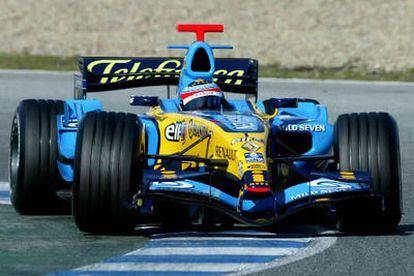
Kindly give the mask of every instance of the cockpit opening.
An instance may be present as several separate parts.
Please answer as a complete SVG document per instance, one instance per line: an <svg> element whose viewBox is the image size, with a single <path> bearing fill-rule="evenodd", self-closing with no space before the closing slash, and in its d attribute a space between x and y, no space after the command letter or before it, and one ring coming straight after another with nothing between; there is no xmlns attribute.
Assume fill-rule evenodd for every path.
<svg viewBox="0 0 414 276"><path fill-rule="evenodd" d="M195 72L207 72L211 70L211 66L209 58L207 53L205 49L203 48L198 48L194 54L191 66L191 70Z"/></svg>

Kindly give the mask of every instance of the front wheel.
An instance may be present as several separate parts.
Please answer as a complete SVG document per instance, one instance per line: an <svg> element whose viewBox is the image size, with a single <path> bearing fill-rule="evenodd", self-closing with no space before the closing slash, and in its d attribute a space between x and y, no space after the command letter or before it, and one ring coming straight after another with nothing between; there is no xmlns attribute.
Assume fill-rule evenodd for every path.
<svg viewBox="0 0 414 276"><path fill-rule="evenodd" d="M117 232L130 230L134 223L133 196L137 193L141 179L141 171L139 163L139 149L142 126L136 115L123 113L91 112L86 114L81 122L77 136L74 166L74 177L72 203L74 220L81 231L90 232Z"/></svg>
<svg viewBox="0 0 414 276"><path fill-rule="evenodd" d="M401 219L401 179L400 154L398 128L396 122L392 116L387 113L355 113L340 115L337 120L335 126L334 151L340 170L347 171L362 171L369 172L372 178L373 183L372 190L374 194L382 197L382 202L376 203L369 205L364 202L355 202L355 204L349 204L338 209L338 228L343 231L348 232L372 230L370 231L393 232Z"/></svg>

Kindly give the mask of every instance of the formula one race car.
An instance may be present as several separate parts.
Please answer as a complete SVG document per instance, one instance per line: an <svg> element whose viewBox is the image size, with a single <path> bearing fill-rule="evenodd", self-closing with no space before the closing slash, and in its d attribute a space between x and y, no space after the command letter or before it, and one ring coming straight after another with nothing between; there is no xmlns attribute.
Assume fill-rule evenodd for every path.
<svg viewBox="0 0 414 276"><path fill-rule="evenodd" d="M13 206L21 214L51 213L61 209L67 198L71 198L72 214L79 229L88 232L122 231L133 228L138 223L153 223L189 225L197 223L230 224L235 221L256 226L272 225L303 210L326 207L327 212L335 212L339 229L343 231L393 231L401 219L400 164L398 129L395 120L387 113L357 113L340 115L334 126L328 123L326 107L311 99L287 98L271 98L259 102L257 93L258 61L250 59L228 58L214 58L212 49L228 49L232 46L207 44L204 40L204 32L223 32L223 25L178 25L178 31L196 32L196 41L189 45L174 45L169 48L188 50L185 58L85 57L79 59L81 75L75 75L74 99L62 101L56 100L24 100L19 105L11 128L10 179ZM134 106L147 106L151 109L145 114L133 114L106 112L98 100L86 99L88 93L166 84L168 98L145 95L131 96L130 104ZM224 98L223 91L246 96L235 99ZM170 86L177 86L177 97L170 98Z"/></svg>

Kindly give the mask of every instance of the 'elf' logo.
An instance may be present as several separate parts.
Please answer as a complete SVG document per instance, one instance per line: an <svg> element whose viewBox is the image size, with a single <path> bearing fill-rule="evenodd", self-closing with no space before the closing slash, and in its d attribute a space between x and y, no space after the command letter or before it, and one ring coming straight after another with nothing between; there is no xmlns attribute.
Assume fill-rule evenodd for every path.
<svg viewBox="0 0 414 276"><path fill-rule="evenodd" d="M169 125L165 128L165 136L168 141L175 141L173 142L184 141L185 139L185 125L186 125L184 121L180 121L182 122L176 122Z"/></svg>

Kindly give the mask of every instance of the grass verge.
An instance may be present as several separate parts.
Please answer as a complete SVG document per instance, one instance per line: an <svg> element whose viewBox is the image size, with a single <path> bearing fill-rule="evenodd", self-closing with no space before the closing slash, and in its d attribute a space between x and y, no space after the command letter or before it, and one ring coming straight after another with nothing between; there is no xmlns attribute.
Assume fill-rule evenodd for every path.
<svg viewBox="0 0 414 276"><path fill-rule="evenodd" d="M336 67L332 68L316 67L307 67L287 68L276 65L267 65L259 67L259 73L260 77L291 78L326 79L334 79L345 80L349 79L358 80L402 81L414 81L414 68L402 71L387 71L380 69L374 70L363 67L351 66ZM67 71L74 71L78 70L77 66L76 57L70 57L42 56L37 56L25 54L0 54L0 69L31 69L44 70Z"/></svg>
<svg viewBox="0 0 414 276"><path fill-rule="evenodd" d="M329 68L319 67L299 67L290 69L281 67L277 65L272 65L270 66L261 66L259 69L259 75L262 77L289 78L323 79L354 80L390 81L414 81L414 68L402 71L386 71L382 69L373 70L363 67L349 66Z"/></svg>
<svg viewBox="0 0 414 276"><path fill-rule="evenodd" d="M77 66L76 57L67 57L45 56L39 56L24 54L6 54L0 53L0 69L30 69L43 70L66 71L73 71L78 70Z"/></svg>

